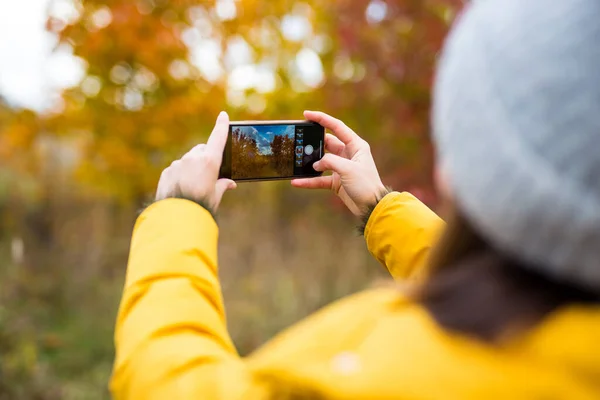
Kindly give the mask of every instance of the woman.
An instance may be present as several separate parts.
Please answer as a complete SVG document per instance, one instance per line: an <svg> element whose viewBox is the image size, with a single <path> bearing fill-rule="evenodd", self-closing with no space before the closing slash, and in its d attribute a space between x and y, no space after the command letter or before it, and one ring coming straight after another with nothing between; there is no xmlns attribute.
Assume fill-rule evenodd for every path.
<svg viewBox="0 0 600 400"><path fill-rule="evenodd" d="M232 181L216 180L228 129L228 116L221 114L207 144L197 146L162 174L155 203L140 216L134 232L126 282L116 328L116 361L111 387L116 399L480 399L585 399L600 398L600 264L600 90L599 3L594 0L571 0L549 4L541 0L489 0L473 3L462 16L446 45L437 76L433 108L434 134L439 156L438 186L444 200L446 224L408 193L387 193L380 179L366 142L338 120L319 112L305 112L306 118L320 123L333 132L325 141L329 152L314 168L334 171L331 176L294 181L296 187L333 189L354 213L366 219L365 237L370 252L399 280L413 279L413 289L381 288L361 293L330 306L288 330L246 359L239 358L227 332L217 272L217 227L211 215L226 190L236 186ZM428 249L438 240L430 257Z"/></svg>

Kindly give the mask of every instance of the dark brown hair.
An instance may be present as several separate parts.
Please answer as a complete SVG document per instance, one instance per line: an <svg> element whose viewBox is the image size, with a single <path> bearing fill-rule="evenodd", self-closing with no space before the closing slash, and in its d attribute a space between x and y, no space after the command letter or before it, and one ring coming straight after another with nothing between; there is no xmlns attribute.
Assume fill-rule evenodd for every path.
<svg viewBox="0 0 600 400"><path fill-rule="evenodd" d="M439 324L446 329L468 335L486 341L498 341L536 325L552 312L563 306L575 303L600 303L600 295L568 283L562 282L537 272L543 270L515 260L493 248L471 225L454 206L450 205L446 214L447 228L430 257L429 264L429 278L417 294L417 298L425 307Z"/></svg>

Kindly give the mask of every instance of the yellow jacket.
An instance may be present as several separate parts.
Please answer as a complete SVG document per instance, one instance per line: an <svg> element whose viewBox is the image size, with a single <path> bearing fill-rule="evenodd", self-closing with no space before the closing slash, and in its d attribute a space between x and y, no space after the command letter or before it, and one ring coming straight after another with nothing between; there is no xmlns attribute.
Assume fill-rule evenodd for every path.
<svg viewBox="0 0 600 400"><path fill-rule="evenodd" d="M116 327L116 358L111 385L115 399L202 399L206 400L275 399L600 399L600 308L573 307L559 311L517 341L501 347L486 344L441 330L421 306L402 296L398 289L384 288L367 291L336 302L284 332L248 358L240 358L227 332L222 297L217 272L217 226L209 213L195 203L171 198L152 205L139 217L134 230L125 287ZM369 251L399 279L421 274L424 260L443 223L437 216L408 193L391 193L382 200L371 216L365 234Z"/></svg>

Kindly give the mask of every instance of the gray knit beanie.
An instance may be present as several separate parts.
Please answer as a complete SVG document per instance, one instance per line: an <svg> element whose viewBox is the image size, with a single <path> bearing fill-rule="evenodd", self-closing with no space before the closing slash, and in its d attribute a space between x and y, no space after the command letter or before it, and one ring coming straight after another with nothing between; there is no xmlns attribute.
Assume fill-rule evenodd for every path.
<svg viewBox="0 0 600 400"><path fill-rule="evenodd" d="M475 227L493 246L544 274L600 292L600 0L481 0L471 4L459 20L448 38L439 66L434 95L433 126L439 161L447 176L458 206Z"/></svg>

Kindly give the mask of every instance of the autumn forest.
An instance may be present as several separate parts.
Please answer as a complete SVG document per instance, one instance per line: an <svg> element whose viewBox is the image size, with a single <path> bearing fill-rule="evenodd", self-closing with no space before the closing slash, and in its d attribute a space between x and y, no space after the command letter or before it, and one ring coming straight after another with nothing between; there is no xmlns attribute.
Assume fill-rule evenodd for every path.
<svg viewBox="0 0 600 400"><path fill-rule="evenodd" d="M235 179L289 177L293 175L294 169L294 137L289 135L281 134L273 135L272 141L268 139L264 147L259 147L257 139L250 134L245 132L243 128L238 127L232 131L232 178ZM265 139L263 136L258 139Z"/></svg>

